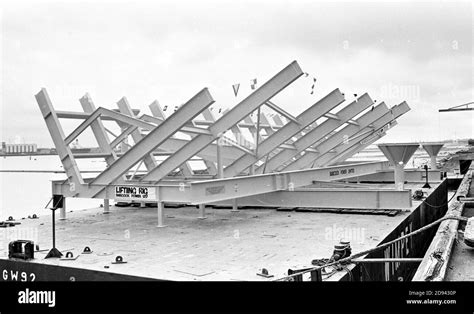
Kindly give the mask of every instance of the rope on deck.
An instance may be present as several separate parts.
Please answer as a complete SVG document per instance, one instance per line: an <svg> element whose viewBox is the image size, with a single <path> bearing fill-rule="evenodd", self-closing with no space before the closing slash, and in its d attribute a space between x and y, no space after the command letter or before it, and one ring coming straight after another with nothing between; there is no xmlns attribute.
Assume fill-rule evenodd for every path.
<svg viewBox="0 0 474 314"><path fill-rule="evenodd" d="M310 268L303 271L291 274L274 280L275 281L287 281L294 277L316 270L323 269L327 267L332 266L339 264L345 264L350 262L351 260L385 248L395 243L405 239L413 236L437 225L446 220L452 220L467 221L468 218L460 216L445 216L421 228L414 231L403 236L388 242L380 245L374 248L363 251L342 259L329 263L323 265Z"/></svg>

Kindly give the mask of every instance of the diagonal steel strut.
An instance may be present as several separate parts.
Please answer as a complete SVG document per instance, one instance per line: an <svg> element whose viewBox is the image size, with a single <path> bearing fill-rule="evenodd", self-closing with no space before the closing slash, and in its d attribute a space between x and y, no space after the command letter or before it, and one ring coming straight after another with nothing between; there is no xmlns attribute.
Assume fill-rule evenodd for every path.
<svg viewBox="0 0 474 314"><path fill-rule="evenodd" d="M389 111L388 107L382 102L372 110L364 114L356 120L358 125L349 124L337 132L331 135L326 139L315 146L318 151L317 153L307 152L295 161L278 170L296 170L310 167L312 162L317 161L317 159L327 153L336 146L344 141L345 136L349 137L358 132L365 127L368 127L369 125Z"/></svg>
<svg viewBox="0 0 474 314"><path fill-rule="evenodd" d="M324 166L332 164L342 161L352 156L361 151L366 147L380 138L377 134L382 128L386 128L389 123L392 128L396 123L395 119L396 119L409 111L410 108L406 102L403 102L395 106L390 111L372 124L373 128L366 128L352 137L352 139L347 143L342 143L336 148L334 153L330 153L321 157L318 161L320 165ZM365 131L370 131L369 133L365 133ZM385 135L385 131L381 135ZM370 140L372 136L374 140ZM359 134L364 134L360 136Z"/></svg>
<svg viewBox="0 0 474 314"><path fill-rule="evenodd" d="M237 159L229 166L224 171L226 177L230 177L235 176L250 166L275 149L280 145L307 127L319 118L340 104L344 101L344 97L340 91L338 88L314 104L298 116L297 119L300 123L296 123L290 120L286 125L267 138L260 144L259 151L257 156L245 155Z"/></svg>
<svg viewBox="0 0 474 314"><path fill-rule="evenodd" d="M143 181L151 181L156 182L160 180L184 162L196 154L215 140L231 127L243 119L251 112L259 107L302 75L303 73L297 62L295 60L267 82L238 104L208 128L212 135L198 135L171 156L142 178Z"/></svg>
<svg viewBox="0 0 474 314"><path fill-rule="evenodd" d="M293 151L289 150L283 150L268 160L265 166L267 172L273 171L282 164L303 151L322 138L339 127L358 114L372 105L373 101L367 94L363 94L358 100L354 101L343 108L335 115L339 118L337 119L328 119L298 139L293 143L297 149ZM261 174L262 167L256 172Z"/></svg>
<svg viewBox="0 0 474 314"><path fill-rule="evenodd" d="M109 184L126 172L143 158L144 154L149 154L169 138L188 122L198 115L201 111L210 106L214 101L207 88L205 88L197 94L190 100L186 104L182 106L167 119L154 129L138 143L131 148L120 158L95 178L92 182L99 184Z"/></svg>

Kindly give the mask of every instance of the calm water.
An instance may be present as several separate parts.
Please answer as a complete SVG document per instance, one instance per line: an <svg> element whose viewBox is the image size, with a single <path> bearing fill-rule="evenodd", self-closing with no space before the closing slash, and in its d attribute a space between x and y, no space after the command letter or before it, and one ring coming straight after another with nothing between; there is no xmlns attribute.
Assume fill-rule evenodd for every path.
<svg viewBox="0 0 474 314"><path fill-rule="evenodd" d="M34 214L41 215L50 215L50 210L44 208L51 197L51 180L62 180L66 179L65 174L43 173L0 173L0 221L12 216L16 219L20 219ZM55 171L62 170L62 166L57 156L45 156L37 157L0 157L0 170L51 170ZM72 210L96 207L102 203L102 200L80 199L67 198L67 211ZM379 149L374 146L369 146L366 150L360 153L348 160L385 160L385 158ZM101 160L84 160L79 159L77 162L81 170L101 170L105 168L105 163ZM428 157L424 150L419 149L408 163L408 167L418 167L426 162ZM438 156L442 157L450 152L454 152L462 149L465 145L453 144L446 144ZM97 174L85 174L84 176L94 176Z"/></svg>
<svg viewBox="0 0 474 314"><path fill-rule="evenodd" d="M50 215L50 210L44 208L51 197L51 180L67 179L65 174L43 173L0 173L0 221L6 219L11 216L17 219L35 214L40 215ZM57 156L43 156L25 157L0 157L0 169L5 170L61 170L62 166ZM71 210L97 207L101 202L100 200L82 199L67 198L67 211ZM104 168L104 163L96 161L79 160L78 163L81 170L99 170Z"/></svg>

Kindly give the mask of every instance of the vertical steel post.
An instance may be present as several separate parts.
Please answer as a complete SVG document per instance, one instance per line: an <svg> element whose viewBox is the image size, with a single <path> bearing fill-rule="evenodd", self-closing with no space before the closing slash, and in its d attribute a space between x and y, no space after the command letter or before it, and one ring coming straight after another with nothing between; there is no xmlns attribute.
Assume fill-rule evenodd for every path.
<svg viewBox="0 0 474 314"><path fill-rule="evenodd" d="M405 175L404 168L404 164L396 163L394 166L394 173L395 189L398 190L403 190L404 188Z"/></svg>
<svg viewBox="0 0 474 314"><path fill-rule="evenodd" d="M259 107L257 113L257 131L256 136L254 140L255 144L255 153L256 157L258 155L258 151L260 140L260 129L261 111L261 107Z"/></svg>
<svg viewBox="0 0 474 314"><path fill-rule="evenodd" d="M164 225L164 202L160 201L158 202L157 203L157 209L158 219L158 223L157 227L159 228L166 227L166 225Z"/></svg>
<svg viewBox="0 0 474 314"><path fill-rule="evenodd" d="M425 177L426 181L423 187L423 188L427 188L429 189L432 187L429 184L428 171L428 167L426 164L424 167L425 173Z"/></svg>
<svg viewBox="0 0 474 314"><path fill-rule="evenodd" d="M60 218L58 219L62 220L66 220L66 199L67 198L63 197L62 205L63 205L60 209Z"/></svg>
<svg viewBox="0 0 474 314"><path fill-rule="evenodd" d="M216 145L217 169L217 177L220 178L224 178L224 173L222 155L222 140L223 142L222 134L220 134L216 141Z"/></svg>
<svg viewBox="0 0 474 314"><path fill-rule="evenodd" d="M200 217L199 215L198 219L204 219L208 218L206 216L205 208L205 204L200 204L198 205L199 209Z"/></svg>
<svg viewBox="0 0 474 314"><path fill-rule="evenodd" d="M237 199L232 199L232 208L231 212L239 212L238 206Z"/></svg>
<svg viewBox="0 0 474 314"><path fill-rule="evenodd" d="M433 170L437 170L437 164L436 155L430 157L430 161L431 169Z"/></svg>
<svg viewBox="0 0 474 314"><path fill-rule="evenodd" d="M103 204L104 208L103 213L105 214L109 214L110 212L110 206L109 199L104 199L104 206Z"/></svg>
<svg viewBox="0 0 474 314"><path fill-rule="evenodd" d="M55 213L56 209L52 209L52 243L53 249L56 248L56 243L55 226Z"/></svg>
<svg viewBox="0 0 474 314"><path fill-rule="evenodd" d="M249 168L249 175L255 175L255 164L252 164Z"/></svg>

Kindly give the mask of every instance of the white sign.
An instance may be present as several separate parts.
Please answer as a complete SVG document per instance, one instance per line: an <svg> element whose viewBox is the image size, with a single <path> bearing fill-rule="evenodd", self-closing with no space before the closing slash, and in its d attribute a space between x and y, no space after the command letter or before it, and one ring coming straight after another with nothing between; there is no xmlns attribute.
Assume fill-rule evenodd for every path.
<svg viewBox="0 0 474 314"><path fill-rule="evenodd" d="M116 198L135 199L146 199L144 200L152 199L156 199L155 188L151 187L128 186L116 186L115 189L115 196Z"/></svg>

